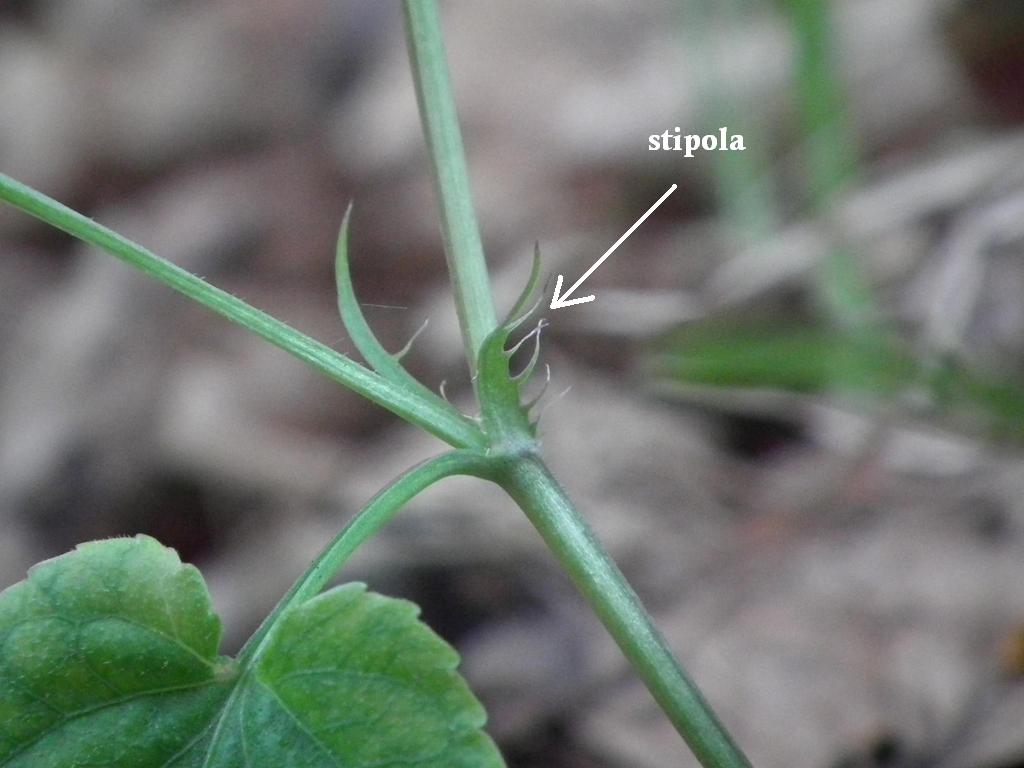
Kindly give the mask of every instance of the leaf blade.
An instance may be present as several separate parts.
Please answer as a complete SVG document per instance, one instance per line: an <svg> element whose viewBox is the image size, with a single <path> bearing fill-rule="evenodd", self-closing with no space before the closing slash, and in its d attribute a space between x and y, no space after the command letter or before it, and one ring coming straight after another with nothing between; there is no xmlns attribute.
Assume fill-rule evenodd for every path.
<svg viewBox="0 0 1024 768"><path fill-rule="evenodd" d="M0 766L7 768L61 768L78 765L115 765L136 768L275 768L284 765L324 768L413 762L425 768L448 766L502 768L500 753L483 731L484 711L455 670L458 654L420 622L414 605L371 593L358 583L339 587L289 609L246 669L217 654L222 631L201 575L151 538L96 541L32 569L27 579L0 594Z"/></svg>
<svg viewBox="0 0 1024 768"><path fill-rule="evenodd" d="M219 619L213 614L202 579L194 568L182 565L175 554L147 537L90 543L69 554L40 564L31 570L27 579L0 594L0 766L57 766L70 764L62 746L70 737L88 759L103 750L114 759L122 759L131 739L147 740L151 756L170 754L180 747L178 739L205 716L206 712L226 695L227 661L215 655L222 635ZM150 712L153 698L163 699L164 723L156 723ZM82 729L81 722L91 718L94 728ZM131 583L137 588L130 596L125 587Z"/></svg>
<svg viewBox="0 0 1024 768"><path fill-rule="evenodd" d="M484 710L455 671L459 659L455 651L418 620L418 609L411 603L367 592L362 584L348 584L334 589L294 609L282 622L255 671L260 684L273 692L278 703L288 709L325 751L340 758L344 765L385 765L409 760L422 768L447 768L453 765L503 765L495 747L480 729L486 721ZM349 713L343 722L325 709L308 706L331 690L341 700L361 700L362 711ZM362 640L343 649L345 638L330 630L332 616ZM401 654L379 640L383 637L400 638ZM379 734L375 739L360 738L369 726ZM318 675L303 674L304 669L318 669Z"/></svg>

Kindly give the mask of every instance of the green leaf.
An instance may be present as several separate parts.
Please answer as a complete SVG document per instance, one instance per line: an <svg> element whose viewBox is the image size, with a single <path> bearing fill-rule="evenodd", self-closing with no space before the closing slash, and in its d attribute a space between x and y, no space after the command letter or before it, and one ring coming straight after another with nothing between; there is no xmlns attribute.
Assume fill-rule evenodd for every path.
<svg viewBox="0 0 1024 768"><path fill-rule="evenodd" d="M517 319L524 318L531 314L534 308L535 296L540 285L541 273L541 260L539 240L535 245L531 266L531 270L524 287L508 315L503 325L514 323Z"/></svg>
<svg viewBox="0 0 1024 768"><path fill-rule="evenodd" d="M518 318L509 321L492 332L485 340L481 348L478 363L477 387L481 410L481 419L487 434L496 448L513 454L530 448L536 433L536 424L531 421L528 405L522 404L522 392L539 353L539 336L544 324L540 324L528 335L535 342L534 353L523 376L513 375L510 369L510 361L517 348L507 349L510 333L526 318ZM529 342L530 338L524 338L520 343Z"/></svg>
<svg viewBox="0 0 1024 768"><path fill-rule="evenodd" d="M512 333L526 322L541 304L533 299L540 284L541 260L538 242L535 246L530 274L522 291L505 321L486 337L479 353L476 385L481 409L481 421L494 449L514 454L532 450L538 426L530 412L540 399L543 392L528 402L523 402L524 390L529 383L540 356L541 333L548 323L541 318L534 328L510 347L509 342ZM509 366L518 350L526 344L532 345L531 354L522 370L514 374Z"/></svg>
<svg viewBox="0 0 1024 768"><path fill-rule="evenodd" d="M397 388L405 390L425 402L429 402L439 411L449 412L452 418L466 423L468 427L475 428L475 424L470 419L408 373L399 361L404 353L393 354L387 351L376 337L362 312L351 277L348 254L348 240L352 206L350 204L343 218L336 247L335 270L338 308L344 326L362 356L373 369ZM414 335L407 348L416 340Z"/></svg>
<svg viewBox="0 0 1024 768"><path fill-rule="evenodd" d="M339 587L286 611L246 669L217 653L222 631L200 573L151 538L139 537L90 543L31 569L28 579L0 593L0 766L7 768L69 768L83 766L116 766L124 768L321 768L415 765L425 768L490 768L504 765L495 746L481 730L485 713L455 671L458 654L418 620L414 604L369 593L359 583Z"/></svg>

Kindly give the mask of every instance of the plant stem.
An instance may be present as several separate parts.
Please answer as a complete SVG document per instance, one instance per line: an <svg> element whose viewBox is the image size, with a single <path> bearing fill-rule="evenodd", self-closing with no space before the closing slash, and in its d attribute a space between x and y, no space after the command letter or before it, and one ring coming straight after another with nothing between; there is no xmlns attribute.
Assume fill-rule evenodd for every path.
<svg viewBox="0 0 1024 768"><path fill-rule="evenodd" d="M746 0L684 0L681 4L683 28L692 55L688 64L696 83L705 131L712 134L722 126L728 126L731 132L749 136L749 146L743 151L717 152L712 155L712 173L718 205L728 233L742 246L758 245L769 239L778 228L780 217L774 179L766 156L767 122L758 106L741 97L722 74L728 63L721 49L721 41L717 39L723 29L739 25L752 9Z"/></svg>
<svg viewBox="0 0 1024 768"><path fill-rule="evenodd" d="M749 762L735 744L697 688L689 679L674 657L635 593L542 461L532 456L512 460L503 472L499 482L524 511L592 607L704 768L749 768Z"/></svg>
<svg viewBox="0 0 1024 768"><path fill-rule="evenodd" d="M834 43L834 28L829 0L785 0L784 6L789 16L797 47L796 71L795 75L803 137L809 148L805 157L809 172L810 195L813 205L824 204L855 179L857 167L857 152L850 125L844 87L838 74L838 56Z"/></svg>
<svg viewBox="0 0 1024 768"><path fill-rule="evenodd" d="M251 662L280 618L288 609L318 595L359 547L376 534L413 498L424 490L442 479L455 475L470 475L489 478L493 473L488 460L475 451L460 451L446 453L425 461L409 470L371 499L327 546L295 583L247 642L239 653L238 660L243 667Z"/></svg>
<svg viewBox="0 0 1024 768"><path fill-rule="evenodd" d="M415 393L371 371L312 338L164 259L137 244L46 196L0 173L0 199L45 222L122 260L235 323L253 332L338 382L458 448L484 447L485 439L475 422L452 408L424 400Z"/></svg>
<svg viewBox="0 0 1024 768"><path fill-rule="evenodd" d="M477 356L484 340L496 327L497 323L483 249L473 204L462 138L452 91L436 0L404 0L406 34L420 113L433 167L439 202L446 257L456 299L456 305L471 373L476 374Z"/></svg>
<svg viewBox="0 0 1024 768"><path fill-rule="evenodd" d="M748 763L672 655L631 588L532 448L533 442L528 428L524 428L522 453L508 459L497 455L487 463L502 470L489 475L519 504L589 602L705 768L750 768ZM476 374L479 352L497 325L481 243L471 199L467 169L448 72L436 0L404 0L406 31L422 121L430 150L440 200L447 259L471 371ZM499 370L487 372L497 380L508 375L506 360ZM486 409L485 390L478 381L478 396ZM488 434L492 442L507 435Z"/></svg>
<svg viewBox="0 0 1024 768"><path fill-rule="evenodd" d="M784 6L789 15L797 46L796 83L803 137L806 146L804 160L808 168L809 197L814 212L819 215L827 214L831 204L857 177L858 153L850 122L845 89L839 75L834 27L830 0L786 0ZM869 330L876 325L877 314L870 288L853 252L846 244L839 243L833 246L819 273L819 288L825 307L837 324L851 330Z"/></svg>

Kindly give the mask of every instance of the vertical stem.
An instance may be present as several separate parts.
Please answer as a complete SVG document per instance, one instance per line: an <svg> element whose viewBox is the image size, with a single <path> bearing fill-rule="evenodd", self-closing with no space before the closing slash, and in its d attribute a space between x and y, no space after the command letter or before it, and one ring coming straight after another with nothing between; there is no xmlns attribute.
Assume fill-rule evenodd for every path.
<svg viewBox="0 0 1024 768"><path fill-rule="evenodd" d="M830 0L786 0L784 6L789 15L797 46L796 81L803 137L806 145L805 160L808 167L811 206L818 215L825 214L835 198L855 180L858 161L858 152L850 123L845 90L838 73L838 60ZM834 322L853 331L869 330L875 323L875 307L869 286L853 252L843 244L836 244L820 269L819 286L823 301Z"/></svg>
<svg viewBox="0 0 1024 768"><path fill-rule="evenodd" d="M492 476L519 504L591 605L705 768L750 768L747 760L734 744L694 685L687 678L631 588L539 458L529 453L506 462L496 457L490 461L502 464L501 473ZM497 325L482 247L472 203L463 148L446 61L436 0L404 0L407 38L421 116L434 167L439 197L447 258L471 371L476 372L478 352Z"/></svg>
<svg viewBox="0 0 1024 768"><path fill-rule="evenodd" d="M719 205L727 231L742 247L758 244L769 239L778 227L780 216L774 181L766 155L766 131L764 116L756 105L740 97L721 74L725 61L717 35L725 28L738 24L750 10L745 0L683 0L680 5L683 11L682 26L691 54L689 63L699 94L704 128L707 133L716 133L721 126L729 126L731 134L744 134L749 143L745 151L715 152L712 157L712 174Z"/></svg>
<svg viewBox="0 0 1024 768"><path fill-rule="evenodd" d="M804 138L808 145L807 159L809 167L812 205L824 205L855 178L857 164L857 153L850 125L843 85L838 74L837 52L834 43L834 28L829 0L786 0L785 7L788 12L797 47L796 82Z"/></svg>
<svg viewBox="0 0 1024 768"><path fill-rule="evenodd" d="M511 461L501 478L502 486L522 508L590 604L678 731L705 768L750 768L749 762L733 741L697 688L681 668L637 596L556 481L539 459L527 457Z"/></svg>
<svg viewBox="0 0 1024 768"><path fill-rule="evenodd" d="M452 91L436 0L404 0L407 41L422 122L432 162L439 201L447 264L451 277L470 370L475 374L477 355L485 339L497 325L484 254L473 204L463 144Z"/></svg>

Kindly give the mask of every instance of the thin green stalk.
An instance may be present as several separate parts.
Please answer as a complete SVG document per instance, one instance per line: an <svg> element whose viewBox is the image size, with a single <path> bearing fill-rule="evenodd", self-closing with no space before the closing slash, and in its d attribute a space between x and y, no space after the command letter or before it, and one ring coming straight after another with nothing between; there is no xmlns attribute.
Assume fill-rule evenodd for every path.
<svg viewBox="0 0 1024 768"><path fill-rule="evenodd" d="M456 299L456 305L471 373L475 374L477 356L486 337L495 329L497 322L483 249L473 204L463 144L450 79L436 0L404 0L407 41L422 123L431 158L439 201L446 257Z"/></svg>
<svg viewBox="0 0 1024 768"><path fill-rule="evenodd" d="M834 43L834 28L829 0L787 0L784 4L789 15L797 46L796 72L795 77L803 135L808 147L807 154L811 197L814 204L825 204L855 179L857 167L857 150L850 123L844 86L838 74L838 56Z"/></svg>
<svg viewBox="0 0 1024 768"><path fill-rule="evenodd" d="M415 466L378 493L342 530L327 546L291 588L244 646L238 657L239 664L244 668L259 651L273 627L288 609L318 595L359 547L375 535L412 499L427 488L445 478L456 475L488 477L492 474L489 461L476 452L459 450L440 455Z"/></svg>
<svg viewBox="0 0 1024 768"><path fill-rule="evenodd" d="M705 768L750 768L750 763L735 744L693 682L687 677L631 587L542 461L531 456L510 461L499 482L524 511L597 614L682 737Z"/></svg>
<svg viewBox="0 0 1024 768"><path fill-rule="evenodd" d="M838 55L834 42L835 36L830 0L787 0L784 4L789 16L797 45L796 83L811 204L816 214L825 215L834 201L856 178L858 153L850 121L844 87L838 74ZM872 329L877 315L870 289L852 251L845 245L837 244L820 269L819 285L824 305L838 324L852 330Z"/></svg>
<svg viewBox="0 0 1024 768"><path fill-rule="evenodd" d="M371 371L312 338L160 257L139 245L48 197L0 173L0 199L81 240L96 246L281 348L336 381L412 423L416 424L457 448L478 448L485 445L485 438L474 421L442 403L425 401L414 392Z"/></svg>
<svg viewBox="0 0 1024 768"><path fill-rule="evenodd" d="M718 205L729 233L745 246L763 243L775 233L781 219L773 177L766 156L765 144L767 135L764 116L754 103L743 103L721 75L726 63L717 37L723 28L739 23L752 9L746 0L682 0L683 27L691 53L690 62L700 99L705 131L713 134L722 126L728 126L733 134L739 133L747 138L748 146L744 151L716 152L711 156L712 173Z"/></svg>

